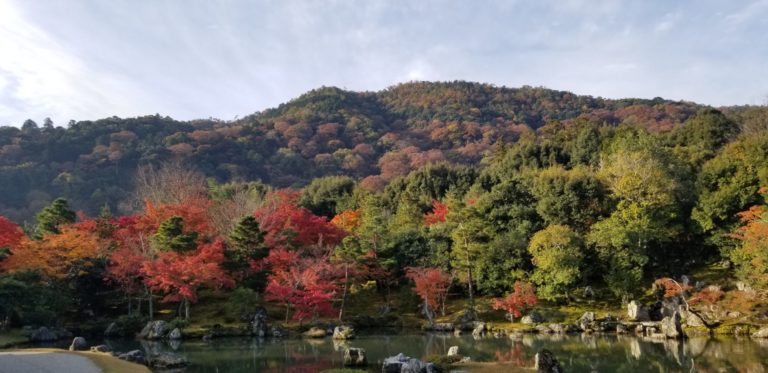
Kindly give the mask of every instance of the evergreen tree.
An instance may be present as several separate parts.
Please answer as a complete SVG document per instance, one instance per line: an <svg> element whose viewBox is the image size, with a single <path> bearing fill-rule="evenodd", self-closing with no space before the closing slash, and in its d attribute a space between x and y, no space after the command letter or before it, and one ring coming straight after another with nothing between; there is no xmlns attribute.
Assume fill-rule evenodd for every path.
<svg viewBox="0 0 768 373"><path fill-rule="evenodd" d="M193 250L197 246L196 241L198 237L198 232L192 232L184 233L183 224L183 219L178 216L174 216L161 223L157 231L152 237L153 242L157 245L159 249L163 251L184 252Z"/></svg>
<svg viewBox="0 0 768 373"><path fill-rule="evenodd" d="M265 243L265 234L260 228L258 221L252 216L246 216L239 221L230 234L230 248L226 251L227 261L225 263L229 269L236 270L241 270L247 268L252 260L264 259L268 254L269 249Z"/></svg>
<svg viewBox="0 0 768 373"><path fill-rule="evenodd" d="M46 207L36 217L37 225L34 237L39 240L44 234L56 234L60 233L59 226L66 224L70 224L76 221L76 213L70 209L67 200L59 197Z"/></svg>

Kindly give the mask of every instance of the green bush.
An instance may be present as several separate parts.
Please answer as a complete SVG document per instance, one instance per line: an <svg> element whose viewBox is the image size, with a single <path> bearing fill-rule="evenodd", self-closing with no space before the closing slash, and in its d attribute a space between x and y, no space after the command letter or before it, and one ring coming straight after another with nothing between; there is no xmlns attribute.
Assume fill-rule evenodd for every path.
<svg viewBox="0 0 768 373"><path fill-rule="evenodd" d="M117 335L127 337L132 336L136 334L141 331L145 324L145 318L137 314L132 315L123 315L119 317L115 320L116 328L117 328L116 333Z"/></svg>

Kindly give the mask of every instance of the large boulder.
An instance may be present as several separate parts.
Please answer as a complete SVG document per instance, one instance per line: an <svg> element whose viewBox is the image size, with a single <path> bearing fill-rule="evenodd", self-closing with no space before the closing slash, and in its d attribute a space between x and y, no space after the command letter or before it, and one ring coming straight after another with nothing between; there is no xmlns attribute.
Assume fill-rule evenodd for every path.
<svg viewBox="0 0 768 373"><path fill-rule="evenodd" d="M756 332L752 334L752 337L755 338L768 338L768 326L767 326L760 329Z"/></svg>
<svg viewBox="0 0 768 373"><path fill-rule="evenodd" d="M396 356L385 358L383 362L382 373L437 373L438 369L434 364L422 362L423 361L417 359L408 357L401 353Z"/></svg>
<svg viewBox="0 0 768 373"><path fill-rule="evenodd" d="M334 328L332 338L336 340L348 340L354 338L355 334L354 333L354 329L350 326L338 326Z"/></svg>
<svg viewBox="0 0 768 373"><path fill-rule="evenodd" d="M544 349L535 355L535 368L537 372L548 373L562 373L563 370L559 363L552 353L548 350Z"/></svg>
<svg viewBox="0 0 768 373"><path fill-rule="evenodd" d="M167 336L169 340L178 340L182 339L182 333L180 329L178 328L174 328Z"/></svg>
<svg viewBox="0 0 768 373"><path fill-rule="evenodd" d="M534 324L544 322L544 318L538 313L534 311L527 315L522 317L520 321L521 323L526 324Z"/></svg>
<svg viewBox="0 0 768 373"><path fill-rule="evenodd" d="M251 334L258 337L266 337L268 333L267 314L267 310L263 307L259 307L256 311L250 323L251 329Z"/></svg>
<svg viewBox="0 0 768 373"><path fill-rule="evenodd" d="M69 347L69 351L83 351L88 349L87 341L82 337L75 337Z"/></svg>
<svg viewBox="0 0 768 373"><path fill-rule="evenodd" d="M55 341L59 339L57 335L45 327L41 327L36 330L30 335L30 341L35 342L51 342Z"/></svg>
<svg viewBox="0 0 768 373"><path fill-rule="evenodd" d="M126 353L120 354L118 356L119 359L139 364L145 364L146 362L145 356L141 350L133 350Z"/></svg>
<svg viewBox="0 0 768 373"><path fill-rule="evenodd" d="M304 332L303 336L310 338L323 338L326 336L326 332L324 329L317 327L313 327L308 330L308 331Z"/></svg>
<svg viewBox="0 0 768 373"><path fill-rule="evenodd" d="M448 351L447 354L448 357L457 356L459 356L459 346L451 346Z"/></svg>
<svg viewBox="0 0 768 373"><path fill-rule="evenodd" d="M681 317L679 312L675 312L672 316L668 316L663 319L660 324L661 329L661 333L668 338L674 338L672 339L682 338L685 336L682 328L681 321Z"/></svg>
<svg viewBox="0 0 768 373"><path fill-rule="evenodd" d="M363 367L368 365L365 350L361 348L355 348L351 347L346 349L344 353L343 361L345 366L352 367Z"/></svg>
<svg viewBox="0 0 768 373"><path fill-rule="evenodd" d="M154 340L161 339L165 337L168 331L168 323L162 320L156 320L154 321L149 321L141 331L138 336L139 339Z"/></svg>
<svg viewBox="0 0 768 373"><path fill-rule="evenodd" d="M149 358L148 365L153 368L162 370L167 369L172 369L183 368L189 364L188 360L183 356L174 353L168 352L161 352L153 355Z"/></svg>
<svg viewBox="0 0 768 373"><path fill-rule="evenodd" d="M628 304L627 315L629 320L634 321L642 322L643 321L650 321L649 311L643 306L637 302L633 300Z"/></svg>

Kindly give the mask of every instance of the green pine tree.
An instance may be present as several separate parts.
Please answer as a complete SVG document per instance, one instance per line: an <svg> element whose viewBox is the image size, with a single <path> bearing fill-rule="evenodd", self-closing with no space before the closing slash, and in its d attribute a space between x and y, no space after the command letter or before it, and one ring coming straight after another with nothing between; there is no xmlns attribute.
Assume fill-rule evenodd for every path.
<svg viewBox="0 0 768 373"><path fill-rule="evenodd" d="M192 250L197 246L195 241L197 240L198 236L197 232L184 233L183 226L183 219L178 216L174 216L161 223L155 235L152 236L153 242L157 245L160 250L167 251L183 252Z"/></svg>
<svg viewBox="0 0 768 373"><path fill-rule="evenodd" d="M43 209L36 217L37 224L34 236L37 239L41 239L44 234L56 234L60 233L59 226L76 222L76 213L69 208L67 200L62 198L57 198L48 206Z"/></svg>

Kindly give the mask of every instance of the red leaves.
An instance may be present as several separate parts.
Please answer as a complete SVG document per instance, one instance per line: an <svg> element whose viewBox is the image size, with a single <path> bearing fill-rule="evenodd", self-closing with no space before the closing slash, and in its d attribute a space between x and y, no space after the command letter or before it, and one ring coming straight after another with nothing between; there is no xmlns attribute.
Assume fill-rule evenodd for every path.
<svg viewBox="0 0 768 373"><path fill-rule="evenodd" d="M437 310L440 305L444 300L447 294L452 281L452 276L448 273L439 268L407 267L405 276L414 281L415 286L414 290L432 310Z"/></svg>
<svg viewBox="0 0 768 373"><path fill-rule="evenodd" d="M690 285L685 284L681 284L674 280L670 278L659 278L653 283L660 287L664 290L664 297L674 297L680 295L684 292L686 292L692 288Z"/></svg>
<svg viewBox="0 0 768 373"><path fill-rule="evenodd" d="M296 248L323 247L336 246L346 235L346 231L328 222L327 218L314 215L309 210L297 206L296 201L299 193L283 190L269 193L267 197L268 202L262 207L255 211L254 215L259 222L261 229L266 232L265 241L268 246L275 248Z"/></svg>
<svg viewBox="0 0 768 373"><path fill-rule="evenodd" d="M502 309L514 317L518 317L522 316L523 311L536 305L538 300L535 293L534 287L529 283L519 281L515 281L513 292L503 299L499 298L492 299L492 308L496 310Z"/></svg>
<svg viewBox="0 0 768 373"><path fill-rule="evenodd" d="M440 223L445 222L447 216L449 211L448 206L436 200L432 200L433 211L424 215L424 225L429 226Z"/></svg>
<svg viewBox="0 0 768 373"><path fill-rule="evenodd" d="M24 236L22 229L17 225L8 219L0 215L0 248L13 248L17 246L21 241Z"/></svg>
<svg viewBox="0 0 768 373"><path fill-rule="evenodd" d="M282 249L272 249L265 261L272 269L265 293L265 300L282 302L286 307L286 322L291 308L295 309L293 320L302 320L308 317L331 316L334 312L332 305L332 299L336 289L330 278L331 273L329 264L324 259L308 257L300 258L298 253Z"/></svg>
<svg viewBox="0 0 768 373"><path fill-rule="evenodd" d="M212 243L200 245L194 252L187 254L172 252L162 252L156 260L144 262L141 270L146 276L146 283L155 290L165 293L166 295L163 301L179 301L186 299L194 303L197 299L197 292L200 287L207 286L216 289L234 286L234 281L221 269L221 264L224 260L224 245L221 240L217 240Z"/></svg>

